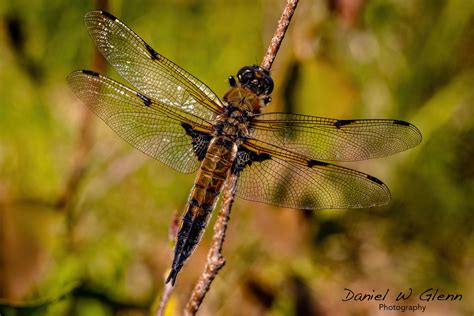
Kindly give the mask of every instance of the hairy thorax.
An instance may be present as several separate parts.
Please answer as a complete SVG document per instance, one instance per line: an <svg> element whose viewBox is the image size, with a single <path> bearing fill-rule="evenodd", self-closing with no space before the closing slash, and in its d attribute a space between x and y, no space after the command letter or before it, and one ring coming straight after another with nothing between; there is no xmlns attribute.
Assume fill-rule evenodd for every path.
<svg viewBox="0 0 474 316"><path fill-rule="evenodd" d="M249 136L249 126L250 118L254 115L260 113L260 109L264 106L264 101L253 92L241 87L231 87L224 96L223 100L225 103L225 112L217 117L215 127L216 136L227 136L233 141L238 143L245 137Z"/></svg>

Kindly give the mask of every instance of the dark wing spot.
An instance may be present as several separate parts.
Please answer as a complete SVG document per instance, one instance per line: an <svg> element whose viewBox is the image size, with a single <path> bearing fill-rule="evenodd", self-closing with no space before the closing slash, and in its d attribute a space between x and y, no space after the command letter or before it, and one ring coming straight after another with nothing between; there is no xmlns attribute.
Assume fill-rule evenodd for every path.
<svg viewBox="0 0 474 316"><path fill-rule="evenodd" d="M191 125L187 123L182 122L181 125L185 130L188 135L192 136L194 135L192 134L196 132L193 130Z"/></svg>
<svg viewBox="0 0 474 316"><path fill-rule="evenodd" d="M354 122L356 120L337 120L334 124L338 130L341 127L345 125L348 125Z"/></svg>
<svg viewBox="0 0 474 316"><path fill-rule="evenodd" d="M314 166L326 166L329 164L327 163L316 160L310 159L312 160L308 160L307 164L309 168L312 168Z"/></svg>
<svg viewBox="0 0 474 316"><path fill-rule="evenodd" d="M384 183L380 180L377 178L370 175L367 175L367 178L372 181L380 185L384 185Z"/></svg>
<svg viewBox="0 0 474 316"><path fill-rule="evenodd" d="M139 98L143 100L145 106L149 107L150 106L152 102L150 98L146 97L147 96L140 94L142 93L137 92L136 94Z"/></svg>
<svg viewBox="0 0 474 316"><path fill-rule="evenodd" d="M407 122L399 120L393 120L393 123L398 125L407 126L411 126L411 124Z"/></svg>
<svg viewBox="0 0 474 316"><path fill-rule="evenodd" d="M89 70L82 70L82 73L88 75L98 77L100 76L99 73Z"/></svg>
<svg viewBox="0 0 474 316"><path fill-rule="evenodd" d="M118 20L117 19L116 17L108 12L104 11L101 11L101 14L114 21Z"/></svg>
<svg viewBox="0 0 474 316"><path fill-rule="evenodd" d="M150 53L152 61L153 60L157 60L159 59L159 55L158 54L152 47L147 44L146 43L146 48L149 53Z"/></svg>

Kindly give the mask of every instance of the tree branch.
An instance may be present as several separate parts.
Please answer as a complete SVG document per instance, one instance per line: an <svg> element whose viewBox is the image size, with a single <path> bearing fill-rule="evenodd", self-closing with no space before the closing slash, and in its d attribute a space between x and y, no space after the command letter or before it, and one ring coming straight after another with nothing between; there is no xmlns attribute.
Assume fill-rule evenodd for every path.
<svg viewBox="0 0 474 316"><path fill-rule="evenodd" d="M261 67L265 69L270 70L275 59L281 44L296 8L299 0L288 0L284 10L278 22L276 30L268 47L265 55L261 64Z"/></svg>
<svg viewBox="0 0 474 316"><path fill-rule="evenodd" d="M194 288L184 311L185 315L195 315L218 272L225 265L225 259L222 254L222 248L230 215L231 208L234 200L238 175L230 174L226 181L223 192L223 198L221 208L219 212L217 220L214 226L214 234L204 270ZM277 27L260 67L270 70L275 59L298 2L298 0L288 0L287 4L278 23Z"/></svg>
<svg viewBox="0 0 474 316"><path fill-rule="evenodd" d="M214 234L204 270L192 292L189 300L185 308L185 315L195 315L199 308L206 294L209 290L212 282L221 268L225 265L225 259L222 254L222 248L229 219L230 219L230 212L234 200L238 175L230 174L226 181L223 192L223 198L221 207L214 228Z"/></svg>

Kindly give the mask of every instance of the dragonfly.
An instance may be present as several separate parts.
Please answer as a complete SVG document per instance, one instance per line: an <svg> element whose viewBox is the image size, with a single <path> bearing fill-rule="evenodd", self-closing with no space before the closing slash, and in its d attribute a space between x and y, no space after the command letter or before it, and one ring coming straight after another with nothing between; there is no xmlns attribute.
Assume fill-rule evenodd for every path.
<svg viewBox="0 0 474 316"><path fill-rule="evenodd" d="M85 25L96 47L115 69L132 87L123 84L91 70L79 70L71 73L66 80L77 96L115 132L134 147L181 173L197 173L185 207L178 232L171 269L166 281L174 285L178 274L198 244L214 209L224 183L230 175L238 176L236 196L248 200L289 208L310 210L346 208L364 208L387 204L391 198L389 188L376 177L331 163L367 160L394 154L418 145L422 138L420 131L410 123L395 119L337 119L285 113L262 113L263 109L270 103L274 84L269 71L256 65L242 67L235 76L228 77L229 87L221 99L204 83L156 51L119 19L106 11L93 11L85 14Z"/></svg>

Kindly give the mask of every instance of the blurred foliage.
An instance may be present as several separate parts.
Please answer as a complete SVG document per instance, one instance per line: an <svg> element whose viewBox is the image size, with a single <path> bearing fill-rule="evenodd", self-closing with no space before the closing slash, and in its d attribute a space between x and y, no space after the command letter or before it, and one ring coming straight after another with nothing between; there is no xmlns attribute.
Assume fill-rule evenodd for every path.
<svg viewBox="0 0 474 316"><path fill-rule="evenodd" d="M392 190L393 202L385 207L364 210L305 212L240 201L235 204L224 252L228 262L213 285L199 314L204 315L365 315L376 313L376 303L341 302L346 287L362 292L393 290L438 288L444 293L463 293L463 302L428 304L426 314L466 315L474 313L474 196L474 2L462 0L444 1L412 0L302 1L275 63L273 73L276 86L270 111L284 111L340 118L394 118L410 121L420 129L425 139L420 146L405 153L368 162L346 165L382 178ZM84 152L86 164L76 189L70 194L64 194L77 158L85 109L66 87L65 78L72 70L92 67L93 46L82 23L83 14L95 8L93 1L20 1L0 2L0 315L148 315L161 293L163 278L170 264L172 247L167 233L175 211L183 208L194 176L178 174L135 151L96 119L88 123L93 136L92 147ZM227 90L227 76L236 72L241 66L260 62L284 3L270 0L229 2L188 0L170 1L115 1L108 8L156 49L207 83L220 96ZM179 314L204 264L212 229L208 231L203 241L179 277L168 312Z"/></svg>

